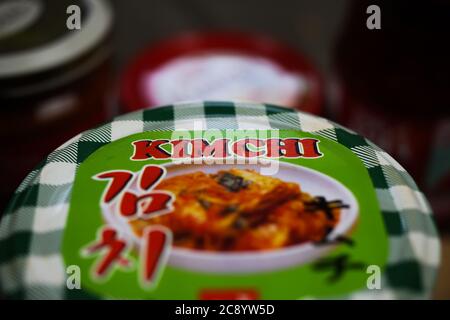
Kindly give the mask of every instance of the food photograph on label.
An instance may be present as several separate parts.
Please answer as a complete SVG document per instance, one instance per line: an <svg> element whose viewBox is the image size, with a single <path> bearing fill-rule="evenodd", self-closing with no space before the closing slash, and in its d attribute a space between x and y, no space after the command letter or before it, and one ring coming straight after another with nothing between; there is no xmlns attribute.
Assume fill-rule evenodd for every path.
<svg viewBox="0 0 450 320"><path fill-rule="evenodd" d="M0 0L0 131L2 138L0 205L0 300L269 300L450 300L450 84L449 43L441 40L449 37L450 4L446 1L378 1L355 0L335 1L287 0L283 6L273 0L255 1L144 1L94 0L62 1L39 0ZM189 315L191 308L177 303L171 313Z"/></svg>

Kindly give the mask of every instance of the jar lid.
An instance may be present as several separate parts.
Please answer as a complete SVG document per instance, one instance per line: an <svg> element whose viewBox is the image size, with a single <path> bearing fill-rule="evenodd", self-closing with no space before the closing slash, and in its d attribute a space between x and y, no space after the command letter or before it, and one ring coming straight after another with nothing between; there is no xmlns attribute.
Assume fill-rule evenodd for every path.
<svg viewBox="0 0 450 320"><path fill-rule="evenodd" d="M206 33L189 33L167 40L143 50L126 68L121 82L121 100L126 111L132 111L148 106L162 105L181 101L234 99L241 100L272 103L298 108L308 112L317 114L321 112L323 95L321 79L317 71L305 56L286 46L267 37L237 33L216 32Z"/></svg>
<svg viewBox="0 0 450 320"><path fill-rule="evenodd" d="M427 201L407 172L386 153L361 136L325 119L291 109L265 104L229 102L201 102L154 108L123 115L100 127L81 133L50 154L19 186L0 224L0 292L7 297L26 298L77 298L81 297L151 299L224 299L371 298L375 299L426 298L430 296L439 264L439 241Z"/></svg>
<svg viewBox="0 0 450 320"><path fill-rule="evenodd" d="M74 1L64 0L59 1L39 0L1 0L0 5L0 78L7 78L27 75L45 71L68 63L78 58L92 49L102 41L110 29L112 20L112 10L105 0L84 0L77 3L81 14L81 29L70 30L67 25L67 21L74 12L67 9L72 5Z"/></svg>

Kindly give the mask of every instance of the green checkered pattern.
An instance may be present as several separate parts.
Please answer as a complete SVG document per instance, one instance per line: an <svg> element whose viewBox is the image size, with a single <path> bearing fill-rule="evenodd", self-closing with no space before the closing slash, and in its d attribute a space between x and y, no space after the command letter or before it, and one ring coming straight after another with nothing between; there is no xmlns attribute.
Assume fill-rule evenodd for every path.
<svg viewBox="0 0 450 320"><path fill-rule="evenodd" d="M145 131L187 129L196 130L213 129L299 129L336 141L352 150L363 162L369 173L377 194L389 239L389 252L388 263L382 275L382 290L367 290L354 293L345 298L370 299L429 298L434 282L440 258L440 244L428 203L410 176L394 159L367 140L351 131L327 120L293 110L265 104L218 102L201 102L166 106L132 113L115 118L113 122L82 133L67 142L49 155L24 181L17 190L4 215L0 225L0 293L8 298L29 299L91 298L82 290L67 290L66 285L66 273L61 253L61 245L71 197L71 190L78 166L91 154L102 146L125 136Z"/></svg>

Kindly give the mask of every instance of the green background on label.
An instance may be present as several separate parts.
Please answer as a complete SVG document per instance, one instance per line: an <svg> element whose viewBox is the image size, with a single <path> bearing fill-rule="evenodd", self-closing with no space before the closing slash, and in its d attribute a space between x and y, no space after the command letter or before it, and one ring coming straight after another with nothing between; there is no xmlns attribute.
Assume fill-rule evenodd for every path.
<svg viewBox="0 0 450 320"><path fill-rule="evenodd" d="M121 170L139 171L144 165L167 163L171 160L160 160L130 161L133 150L132 142L137 140L172 139L173 131L151 131L128 136L100 148L86 159L79 167L73 188L69 214L63 242L63 255L66 265L78 265L81 269L81 289L105 298L158 299L197 299L202 289L256 289L262 299L295 299L305 297L334 297L347 294L365 288L369 276L364 269L348 269L337 282L329 282L332 270L317 271L313 267L314 262L286 269L266 272L239 274L208 274L189 271L167 266L164 271L156 288L152 289L143 289L139 283L137 258L134 252L130 254L135 259L134 267L130 272L117 269L103 282L94 281L91 277L91 270L98 257L81 257L80 250L96 240L97 232L104 224L100 208L100 200L107 182L91 179L98 173L109 170ZM378 265L383 269L387 260L388 246L387 237L375 192L369 175L362 163L349 149L331 140L308 133L290 130L276 130L280 138L293 137L308 137L320 139L319 147L323 157L312 159L279 159L316 170L336 179L352 191L359 204L359 217L350 235L356 244L352 247L341 244L329 253L328 258L348 253L350 262L361 262L367 265ZM236 137L276 137L265 130L261 130L262 135L243 130L233 130ZM193 138L200 137L201 132L191 132Z"/></svg>

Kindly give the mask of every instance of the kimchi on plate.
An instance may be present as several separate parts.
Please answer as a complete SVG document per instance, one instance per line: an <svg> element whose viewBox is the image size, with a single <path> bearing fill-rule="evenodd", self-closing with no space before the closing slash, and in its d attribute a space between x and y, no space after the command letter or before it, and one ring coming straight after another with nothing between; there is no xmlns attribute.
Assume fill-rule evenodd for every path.
<svg viewBox="0 0 450 320"><path fill-rule="evenodd" d="M164 225L173 231L173 246L190 249L225 252L258 251L282 248L309 242L322 242L339 222L342 208L348 207L339 200L328 201L323 197L315 197L301 190L301 186L297 183L285 182L277 178L262 175L253 170L243 170L234 168L229 170L222 170L210 175L200 171L166 178L156 189L169 191L175 195L174 209L172 212L149 219L138 219L129 222L135 234L141 238L145 226L154 225Z"/></svg>

